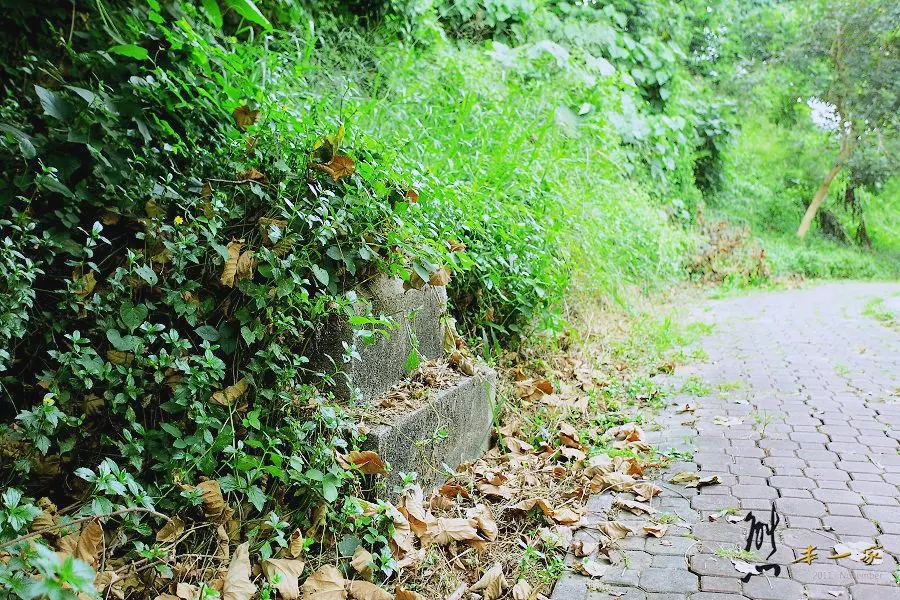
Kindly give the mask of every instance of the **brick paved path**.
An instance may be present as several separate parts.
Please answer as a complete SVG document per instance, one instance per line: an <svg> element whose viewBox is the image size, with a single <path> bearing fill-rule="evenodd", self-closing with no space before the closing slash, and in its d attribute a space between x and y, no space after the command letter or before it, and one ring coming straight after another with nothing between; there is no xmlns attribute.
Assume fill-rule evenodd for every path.
<svg viewBox="0 0 900 600"><path fill-rule="evenodd" d="M700 343L709 356L704 363L678 369L673 381L701 378L708 388L699 398L678 393L674 402L697 404L696 412L676 414L673 408L661 416L651 441L660 449L690 450L694 458L673 464L656 482L666 491L652 502L657 509L679 517L663 539L629 536L619 542L626 560L596 580L566 573L554 589L553 600L711 600L774 599L881 600L900 599L900 586L895 580L900 547L900 335L863 313L868 300L900 294L899 284L834 283L795 291L757 294L709 302L694 315L714 328ZM757 575L743 584L730 559L720 556L727 549L744 549L750 524L736 519L750 512L768 522L773 501L779 520L775 536L777 551L767 560L769 541L756 553L760 562L781 564L781 576ZM829 559L835 542L879 542L884 548L884 563L870 566L850 559ZM697 491L666 482L674 472L699 469L701 476L718 475L723 483ZM611 495L591 498L589 519L626 518L631 515L607 514ZM817 546L818 558L809 565L792 563L807 545ZM713 522L709 517L726 509L737 509Z"/></svg>

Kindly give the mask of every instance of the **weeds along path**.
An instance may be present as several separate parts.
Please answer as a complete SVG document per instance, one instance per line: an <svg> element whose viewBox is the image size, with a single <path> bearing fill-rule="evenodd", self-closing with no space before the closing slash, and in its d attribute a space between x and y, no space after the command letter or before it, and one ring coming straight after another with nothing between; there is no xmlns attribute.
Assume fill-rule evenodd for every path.
<svg viewBox="0 0 900 600"><path fill-rule="evenodd" d="M900 294L899 284L834 283L788 292L765 293L712 301L696 311L695 318L711 325L711 333L700 342L708 357L705 362L679 369L670 379L680 393L647 438L660 450L676 450L681 461L668 466L658 482L666 491L654 502L671 529L664 538L630 536L619 541L625 560L598 579L566 574L553 590L555 600L644 600L835 599L900 599L900 334L870 310L879 300ZM695 490L670 482L679 472L696 472L702 478L717 476L720 483ZM600 518L618 518L597 502L590 503Z"/></svg>

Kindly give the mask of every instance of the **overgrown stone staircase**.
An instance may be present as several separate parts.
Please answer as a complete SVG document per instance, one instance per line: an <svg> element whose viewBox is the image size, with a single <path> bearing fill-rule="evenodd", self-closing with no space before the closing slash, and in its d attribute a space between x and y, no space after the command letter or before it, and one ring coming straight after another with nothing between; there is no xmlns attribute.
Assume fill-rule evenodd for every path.
<svg viewBox="0 0 900 600"><path fill-rule="evenodd" d="M395 324L388 335L377 334L375 342L366 344L354 339L354 329L349 320L333 323L312 342L312 367L335 374L332 386L336 397L350 403L360 403L365 408L364 422L370 428L365 445L391 465L387 489L391 492L403 473L416 472L423 488L441 483L447 470L479 457L487 450L492 422L496 382L496 373L485 365L476 365L471 376L453 373L453 381L425 391L425 397L417 397L411 408L397 406L390 410L380 409L379 398L409 377L406 365L411 352L416 348L422 360L442 359L445 328L446 288L427 285L421 290L405 289L400 279L381 277L362 286L357 293L371 304L373 315L387 317ZM355 346L353 358L345 363L346 348Z"/></svg>

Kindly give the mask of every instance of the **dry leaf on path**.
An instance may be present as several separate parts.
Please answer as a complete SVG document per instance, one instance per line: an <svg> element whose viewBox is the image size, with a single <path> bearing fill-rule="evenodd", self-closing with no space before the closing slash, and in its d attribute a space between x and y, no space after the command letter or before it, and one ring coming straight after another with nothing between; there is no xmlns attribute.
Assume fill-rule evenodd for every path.
<svg viewBox="0 0 900 600"><path fill-rule="evenodd" d="M376 452L370 451L351 451L348 455L349 462L355 465L363 474L370 475L382 475L387 473L386 465Z"/></svg>
<svg viewBox="0 0 900 600"><path fill-rule="evenodd" d="M594 527L612 539L621 539L634 532L631 528L619 521L607 521L599 523Z"/></svg>
<svg viewBox="0 0 900 600"><path fill-rule="evenodd" d="M482 594L483 600L496 600L502 595L508 584L504 577L501 563L496 563L489 569L484 574L476 583L472 585L471 591L479 591L483 590Z"/></svg>
<svg viewBox="0 0 900 600"><path fill-rule="evenodd" d="M713 418L713 424L728 427L739 425L743 423L742 419L738 418L732 418L719 415Z"/></svg>
<svg viewBox="0 0 900 600"><path fill-rule="evenodd" d="M222 600L248 600L255 594L257 587L250 581L251 569L249 555L249 542L245 542L237 547L225 575L222 591Z"/></svg>
<svg viewBox="0 0 900 600"><path fill-rule="evenodd" d="M599 543L597 540L590 538L581 538L573 541L570 548L576 557L585 557L594 554L599 548Z"/></svg>
<svg viewBox="0 0 900 600"><path fill-rule="evenodd" d="M344 600L348 597L345 588L345 581L340 571L332 565L323 565L305 580L301 588L301 598L304 600Z"/></svg>
<svg viewBox="0 0 900 600"><path fill-rule="evenodd" d="M394 596L390 593L376 585L366 581L348 581L348 589L350 598L354 600L394 600Z"/></svg>
<svg viewBox="0 0 900 600"><path fill-rule="evenodd" d="M699 478L696 480L686 484L686 487L700 489L704 487L712 485L721 484L721 481L717 475L713 475L705 478Z"/></svg>
<svg viewBox="0 0 900 600"><path fill-rule="evenodd" d="M612 490L615 491L631 491L636 482L633 477L624 473L612 472L603 475L599 475L594 477L591 483L592 491L601 493Z"/></svg>
<svg viewBox="0 0 900 600"><path fill-rule="evenodd" d="M637 515L644 514L653 514L657 512L654 508L644 503L627 500L620 498L615 498L613 501L613 506L627 510Z"/></svg>
<svg viewBox="0 0 900 600"><path fill-rule="evenodd" d="M643 525L643 531L650 535L658 538L663 536L666 532L668 528L668 524L648 524Z"/></svg>
<svg viewBox="0 0 900 600"><path fill-rule="evenodd" d="M700 479L699 473L687 471L683 471L678 473L669 480L672 483L689 483L694 482Z"/></svg>
<svg viewBox="0 0 900 600"><path fill-rule="evenodd" d="M298 599L300 595L299 588L299 579L303 573L305 565L304 561L292 559L267 559L262 562L262 569L270 583L275 587L279 594L279 596L285 600L294 600ZM280 574L280 580L275 584L275 578L276 574Z"/></svg>
<svg viewBox="0 0 900 600"><path fill-rule="evenodd" d="M759 573L757 566L737 559L732 559L731 561L734 567L734 569L740 573L747 575L755 575Z"/></svg>
<svg viewBox="0 0 900 600"><path fill-rule="evenodd" d="M676 413L682 413L693 412L697 409L695 404L685 403L679 407L676 411Z"/></svg>
<svg viewBox="0 0 900 600"><path fill-rule="evenodd" d="M601 562L594 559L586 558L581 561L574 564L577 570L583 574L590 577L602 577L611 566L609 563Z"/></svg>
<svg viewBox="0 0 900 600"><path fill-rule="evenodd" d="M655 485L647 482L640 482L633 485L630 491L638 496L637 501L646 501L662 493L662 489Z"/></svg>
<svg viewBox="0 0 900 600"><path fill-rule="evenodd" d="M156 541L164 543L176 540L184 531L185 526L183 521L177 516L176 516L169 519L165 525L156 533Z"/></svg>
<svg viewBox="0 0 900 600"><path fill-rule="evenodd" d="M851 560L864 563L868 565L877 565L882 564L884 557L884 551L873 542L869 541L835 544L833 548L834 552L834 556L839 556L844 555Z"/></svg>
<svg viewBox="0 0 900 600"><path fill-rule="evenodd" d="M96 570L99 562L99 557L102 551L104 544L103 530L98 520L95 519L90 521L84 526L79 535L75 549L75 558L82 560Z"/></svg>

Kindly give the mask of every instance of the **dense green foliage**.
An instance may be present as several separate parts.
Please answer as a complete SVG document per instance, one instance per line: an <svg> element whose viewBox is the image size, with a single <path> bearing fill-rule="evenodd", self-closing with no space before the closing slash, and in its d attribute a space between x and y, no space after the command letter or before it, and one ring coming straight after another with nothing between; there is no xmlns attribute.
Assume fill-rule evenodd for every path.
<svg viewBox="0 0 900 600"><path fill-rule="evenodd" d="M385 578L394 573L384 511L367 517L353 498L378 492L336 455L358 447L362 435L345 409L331 400L327 374L309 368L309 340L336 318L350 318L362 343L391 320L370 314L353 291L358 284L382 272L415 283L446 267L454 276L448 290L456 321L486 356L538 329L559 330L566 294L577 291L623 300L631 287L649 289L684 276L684 260L698 247L697 217L704 202L764 236L775 271L825 276L876 276L898 272L891 260L817 240L804 248L789 239L823 170L822 147L832 133L818 129L786 83L793 73L759 63L781 32L771 21L788 9L780 3L759 3L764 32L750 27L737 39L723 28L742 10L728 3L706 11L663 0L574 3L536 0L345 2L324 10L318 3L148 2L101 1L54 7L10 1L2 15L4 31L21 31L0 41L3 101L0 105L0 240L0 359L3 507L0 511L0 544L24 534L39 513L28 497L47 496L75 517L139 508L170 514L202 510L196 483L216 479L238 514L232 539L248 539L267 556L292 531L327 524L333 535L356 533L378 557ZM92 587L81 561L62 561L39 545L0 567L0 585L23 596L43 594L25 575L34 571L59 584L58 598ZM862 166L853 168L876 250L897 253L898 185L886 175L864 178ZM123 541L115 551L129 559L153 557L155 519L138 510L117 516ZM747 252L749 264L729 262L728 276L741 285L765 281L764 256ZM848 223L864 214L848 205L838 217ZM352 172L334 173L334 157L352 163Z"/></svg>

